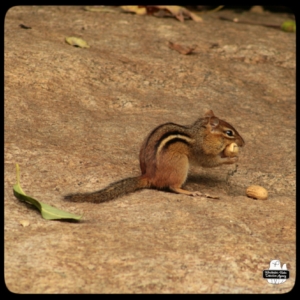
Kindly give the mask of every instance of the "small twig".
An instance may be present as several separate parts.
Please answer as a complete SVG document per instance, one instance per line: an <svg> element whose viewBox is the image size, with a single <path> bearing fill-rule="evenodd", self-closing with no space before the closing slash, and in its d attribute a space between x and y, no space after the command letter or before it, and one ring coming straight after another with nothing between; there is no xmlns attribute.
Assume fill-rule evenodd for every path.
<svg viewBox="0 0 300 300"><path fill-rule="evenodd" d="M258 23L250 21L241 21L237 18L231 19L226 17L220 16L219 17L220 20L231 21L231 22L244 24L257 25L261 26L270 27L278 29L282 28L281 27L280 25L268 24L262 23Z"/></svg>
<svg viewBox="0 0 300 300"><path fill-rule="evenodd" d="M205 13L212 13L216 12L220 10L224 7L224 5L220 5L214 9L208 11Z"/></svg>

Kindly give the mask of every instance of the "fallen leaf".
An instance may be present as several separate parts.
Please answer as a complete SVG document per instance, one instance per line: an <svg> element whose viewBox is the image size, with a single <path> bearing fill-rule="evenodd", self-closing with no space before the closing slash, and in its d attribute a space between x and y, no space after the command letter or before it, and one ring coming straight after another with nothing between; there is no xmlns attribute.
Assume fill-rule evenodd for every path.
<svg viewBox="0 0 300 300"><path fill-rule="evenodd" d="M19 24L19 26L23 29L30 29L32 28L23 24Z"/></svg>
<svg viewBox="0 0 300 300"><path fill-rule="evenodd" d="M121 6L121 9L126 12L128 12L135 13L139 15L143 15L147 14L147 11L145 7L135 6Z"/></svg>
<svg viewBox="0 0 300 300"><path fill-rule="evenodd" d="M190 18L195 21L197 22L201 22L203 21L202 18L191 12L187 9L181 6L150 6L146 6L147 10L148 8L150 9L153 7L155 8L169 11L172 15L176 17L179 21L184 22L185 17Z"/></svg>
<svg viewBox="0 0 300 300"><path fill-rule="evenodd" d="M73 46L84 48L88 48L90 47L87 43L87 42L80 38L74 37L66 37L65 41L69 44Z"/></svg>
<svg viewBox="0 0 300 300"><path fill-rule="evenodd" d="M117 13L119 12L115 9L110 8L105 6L86 6L85 5L84 10L89 11L96 12L100 12L107 13L105 12L113 13Z"/></svg>
<svg viewBox="0 0 300 300"><path fill-rule="evenodd" d="M17 182L13 187L13 191L16 198L25 202L33 205L40 211L43 218L48 220L61 219L70 219L77 220L81 219L82 216L80 216L60 210L49 205L41 202L25 194L20 185L20 177L19 166L20 165L16 164Z"/></svg>
<svg viewBox="0 0 300 300"><path fill-rule="evenodd" d="M170 48L177 51L182 54L186 55L190 54L195 50L197 46L195 45L191 47L186 47L179 44L176 44L169 41L168 43L169 47Z"/></svg>
<svg viewBox="0 0 300 300"><path fill-rule="evenodd" d="M281 28L283 31L288 32L296 32L296 25L295 21L289 20L290 21L286 21L282 23Z"/></svg>
<svg viewBox="0 0 300 300"><path fill-rule="evenodd" d="M186 18L190 18L197 22L203 22L202 18L191 12L187 9L181 6L155 6L150 5L146 6L121 6L121 9L126 12L130 12L135 13L141 15L145 15L147 14L157 16L157 17L172 16L176 17L179 21L184 22L185 17Z"/></svg>
<svg viewBox="0 0 300 300"><path fill-rule="evenodd" d="M20 223L23 227L26 227L30 225L28 224L30 224L28 220L21 220Z"/></svg>

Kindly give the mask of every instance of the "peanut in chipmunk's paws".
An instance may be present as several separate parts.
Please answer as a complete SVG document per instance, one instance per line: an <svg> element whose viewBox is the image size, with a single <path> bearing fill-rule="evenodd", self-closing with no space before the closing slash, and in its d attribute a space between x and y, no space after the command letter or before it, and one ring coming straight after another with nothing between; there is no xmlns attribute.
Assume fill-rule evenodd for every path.
<svg viewBox="0 0 300 300"><path fill-rule="evenodd" d="M237 144L236 143L232 143L224 149L224 155L227 157L236 157L238 156L239 148Z"/></svg>

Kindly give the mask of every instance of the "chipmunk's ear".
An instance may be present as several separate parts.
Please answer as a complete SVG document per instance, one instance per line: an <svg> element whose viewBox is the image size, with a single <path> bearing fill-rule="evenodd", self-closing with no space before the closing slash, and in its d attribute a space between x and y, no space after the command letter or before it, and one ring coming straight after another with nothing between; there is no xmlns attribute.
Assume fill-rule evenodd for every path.
<svg viewBox="0 0 300 300"><path fill-rule="evenodd" d="M217 117L213 116L209 118L209 123L211 127L212 131L213 130L219 125L219 119Z"/></svg>
<svg viewBox="0 0 300 300"><path fill-rule="evenodd" d="M208 110L204 115L204 117L215 117L215 116L212 110Z"/></svg>
<svg viewBox="0 0 300 300"><path fill-rule="evenodd" d="M210 125L212 130L216 128L219 124L219 120L214 114L212 110L208 110L205 114L205 118L209 118L208 119L207 123Z"/></svg>

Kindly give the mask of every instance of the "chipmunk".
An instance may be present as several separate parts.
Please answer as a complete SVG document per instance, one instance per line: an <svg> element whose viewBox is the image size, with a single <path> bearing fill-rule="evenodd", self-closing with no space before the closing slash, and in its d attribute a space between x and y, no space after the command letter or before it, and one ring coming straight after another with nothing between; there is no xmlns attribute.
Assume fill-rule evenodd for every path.
<svg viewBox="0 0 300 300"><path fill-rule="evenodd" d="M233 126L215 116L212 109L205 113L204 118L200 118L193 124L189 126L184 126L173 123L165 123L155 128L145 139L141 147L139 156L140 162L141 175L136 177L131 177L112 183L104 189L90 193L66 195L64 199L75 202L86 202L99 203L111 200L124 195L141 189L150 188L163 189L167 188L176 193L192 196L202 195L201 192L184 190L182 186L185 182L187 178L190 164L197 165L204 167L213 167L225 164L232 164L238 162L238 157L226 157L223 150L232 143L235 143L241 147L246 143Z"/></svg>

